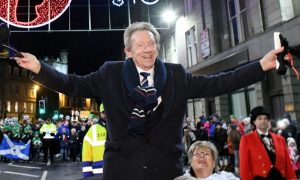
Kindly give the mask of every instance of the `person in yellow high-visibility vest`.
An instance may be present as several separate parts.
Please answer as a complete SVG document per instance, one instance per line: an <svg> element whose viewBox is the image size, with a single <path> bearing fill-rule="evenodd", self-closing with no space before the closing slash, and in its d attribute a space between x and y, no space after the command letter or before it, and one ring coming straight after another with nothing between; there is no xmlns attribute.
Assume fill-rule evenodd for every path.
<svg viewBox="0 0 300 180"><path fill-rule="evenodd" d="M47 162L48 156L48 150L49 148L50 159L50 163L52 163L54 159L53 160L54 154L55 145L54 141L54 137L57 133L57 129L55 124L52 123L52 119L51 118L47 118L46 121L46 123L42 125L41 130L40 128L40 133L43 137L42 142L43 140L43 148L44 158L44 162Z"/></svg>
<svg viewBox="0 0 300 180"><path fill-rule="evenodd" d="M95 176L99 176L103 174L103 167L104 163L103 159L105 147L105 142L107 137L107 133L106 128L102 125L98 123L92 126L88 131L84 138L83 142L82 153L82 167L83 175L84 177Z"/></svg>

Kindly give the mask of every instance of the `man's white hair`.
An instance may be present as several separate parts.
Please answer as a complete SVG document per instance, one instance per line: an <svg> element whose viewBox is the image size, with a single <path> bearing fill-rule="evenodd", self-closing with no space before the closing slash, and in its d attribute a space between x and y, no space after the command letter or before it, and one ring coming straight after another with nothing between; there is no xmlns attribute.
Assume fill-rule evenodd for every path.
<svg viewBox="0 0 300 180"><path fill-rule="evenodd" d="M156 44L158 50L160 48L159 43L160 39L160 35L153 25L147 22L137 22L133 23L127 27L124 33L123 40L125 48L131 49L131 37L133 33L137 31L141 31L145 30L151 32L154 36L154 37Z"/></svg>

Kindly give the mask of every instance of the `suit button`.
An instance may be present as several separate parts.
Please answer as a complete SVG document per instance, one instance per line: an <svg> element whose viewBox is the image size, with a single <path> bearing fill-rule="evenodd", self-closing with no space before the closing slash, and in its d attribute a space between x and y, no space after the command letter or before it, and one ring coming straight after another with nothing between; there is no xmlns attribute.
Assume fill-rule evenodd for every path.
<svg viewBox="0 0 300 180"><path fill-rule="evenodd" d="M271 165L270 168L273 168L273 165Z"/></svg>
<svg viewBox="0 0 300 180"><path fill-rule="evenodd" d="M267 171L263 170L263 174L266 174L266 172Z"/></svg>
<svg viewBox="0 0 300 180"><path fill-rule="evenodd" d="M260 155L257 157L260 159L262 159L262 156Z"/></svg>
<svg viewBox="0 0 300 180"><path fill-rule="evenodd" d="M262 167L266 166L264 165L266 164L262 163Z"/></svg>

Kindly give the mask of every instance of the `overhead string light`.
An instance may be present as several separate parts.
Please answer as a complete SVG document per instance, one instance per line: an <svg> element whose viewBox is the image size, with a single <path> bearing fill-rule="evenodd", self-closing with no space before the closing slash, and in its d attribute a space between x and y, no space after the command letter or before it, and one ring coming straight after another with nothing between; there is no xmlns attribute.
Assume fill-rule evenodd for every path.
<svg viewBox="0 0 300 180"><path fill-rule="evenodd" d="M112 4L116 6L120 7L124 4L124 0L112 0ZM141 2L147 5L152 5L156 4L159 0L150 1L148 0L141 0ZM133 4L136 4L136 0L133 0Z"/></svg>
<svg viewBox="0 0 300 180"><path fill-rule="evenodd" d="M149 2L148 0L144 1L146 0L141 0L144 4L148 5L152 5L156 4L159 0L155 0L151 2L152 1ZM135 1L136 0L134 0L134 1Z"/></svg>
<svg viewBox="0 0 300 180"><path fill-rule="evenodd" d="M7 23L17 27L26 28L34 28L42 26L48 24L53 21L60 17L66 10L70 5L71 1L72 0L43 0L42 4L35 5L35 12L31 12L36 14L36 18L30 21L22 21L18 20L17 15L17 9L21 7L19 7L19 1L21 0L0 0L0 19Z"/></svg>
<svg viewBox="0 0 300 180"><path fill-rule="evenodd" d="M123 5L124 3L124 1L122 0L114 0L112 1L113 5L114 5L119 7Z"/></svg>

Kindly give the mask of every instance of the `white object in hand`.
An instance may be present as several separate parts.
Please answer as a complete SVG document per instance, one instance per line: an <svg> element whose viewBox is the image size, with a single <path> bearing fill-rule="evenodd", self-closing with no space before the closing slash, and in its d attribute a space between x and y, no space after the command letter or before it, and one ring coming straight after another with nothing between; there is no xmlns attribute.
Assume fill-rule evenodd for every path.
<svg viewBox="0 0 300 180"><path fill-rule="evenodd" d="M281 46L280 37L279 39L280 32L274 32L274 49L277 49L281 47ZM277 59L276 64L276 69L280 68L279 67L279 63Z"/></svg>

